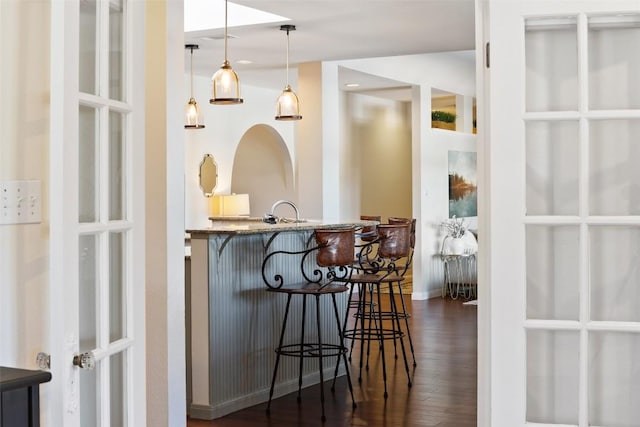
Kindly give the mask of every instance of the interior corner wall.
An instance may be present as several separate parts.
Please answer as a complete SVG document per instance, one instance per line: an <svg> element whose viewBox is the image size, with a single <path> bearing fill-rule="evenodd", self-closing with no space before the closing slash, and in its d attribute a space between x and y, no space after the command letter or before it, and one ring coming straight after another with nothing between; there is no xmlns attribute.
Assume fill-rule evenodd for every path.
<svg viewBox="0 0 640 427"><path fill-rule="evenodd" d="M322 94L321 144L322 150L322 171L321 175L322 187L322 210L322 219L337 221L342 219L340 201L343 184L341 173L345 166L341 156L345 143L340 138L340 121L343 114L339 87L339 68L336 63L324 62L322 66L321 84Z"/></svg>
<svg viewBox="0 0 640 427"><path fill-rule="evenodd" d="M439 295L444 278L443 266L440 258L441 246L444 237L440 224L449 217L448 190L448 151L477 152L477 146L475 135L437 129L426 129L430 134L424 148L425 153L421 159L422 177L424 184L422 197L423 201L422 230L423 246L422 260L425 273L423 277L423 292L427 293L428 297ZM465 219L467 225L476 228L477 218Z"/></svg>
<svg viewBox="0 0 640 427"><path fill-rule="evenodd" d="M183 54L183 2L174 0L160 0L146 2L145 85L146 94L145 129L146 163L145 177L146 275L146 383L147 399L146 405L147 425L161 427L186 425L186 388L184 250L184 158L182 119L184 87L173 82L180 81L184 73Z"/></svg>
<svg viewBox="0 0 640 427"><path fill-rule="evenodd" d="M0 63L0 103L2 113L0 117L0 181L36 180L41 182L42 222L37 224L0 225L0 365L28 369L36 369L35 357L38 352L47 350L49 334L49 153L49 93L50 45L46 42L50 36L50 0L35 0L30 2L18 1L0 1L0 49L2 56ZM41 402L43 412L47 409L46 387L41 387L43 398ZM15 35L20 35L18 43Z"/></svg>
<svg viewBox="0 0 640 427"><path fill-rule="evenodd" d="M266 125L255 125L244 134L237 148L233 166L232 183L232 193L249 195L250 203L250 216L259 218L269 212L275 201L280 200L289 200L297 204L297 200L293 183L293 165L286 146L280 135L271 127ZM290 215L291 211L284 214L281 210L278 215Z"/></svg>
<svg viewBox="0 0 640 427"><path fill-rule="evenodd" d="M353 192L358 194L358 199L352 201L357 207L355 219L362 215L381 215L384 223L390 216L403 217L412 217L412 151L411 107L410 103L390 100L357 93L349 93L345 116L350 128L345 137L351 147L351 161L348 169L352 170L353 176L344 181L352 183L355 188Z"/></svg>
<svg viewBox="0 0 640 427"><path fill-rule="evenodd" d="M471 98L475 96L475 55L469 51L401 56L390 58L374 58L339 61L332 63L339 66L401 82L413 87L412 159L414 167L412 180L413 188L413 215L418 221L416 229L416 247L415 262L420 264L414 272L414 299L424 299L440 295L443 278L443 267L439 256L442 237L439 224L448 217L448 150L476 151L476 134L432 129L430 123L431 89L436 88Z"/></svg>
<svg viewBox="0 0 640 427"><path fill-rule="evenodd" d="M297 160L294 164L294 170L299 207L302 215L307 218L323 218L323 184L322 180L324 163L323 154L323 112L324 92L322 83L323 79L323 71L322 64L318 62L298 64L298 94L300 98L303 118L298 124L295 145L296 156Z"/></svg>
<svg viewBox="0 0 640 427"><path fill-rule="evenodd" d="M340 99L341 111L344 111L345 118L340 120L339 124L340 134L340 141L343 141L340 157L340 171L341 181L350 183L350 185L342 185L340 189L340 218L346 220L359 218L361 212L360 199L361 201L362 186L359 180L360 175L361 163L358 157L357 148L357 144L351 143L352 139L352 124L350 118L350 111L354 108L354 101L349 92L344 91L340 91Z"/></svg>
<svg viewBox="0 0 640 427"><path fill-rule="evenodd" d="M146 52L146 117L145 135L146 141L145 207L146 213L146 269L146 314L147 332L146 337L147 359L147 425L167 426L168 389L167 354L167 321L166 317L167 305L166 290L167 286L166 267L167 236L166 229L167 212L166 185L166 141L165 126L157 124L166 124L166 54L167 44L166 39L157 35L166 33L166 25L167 5L165 1L156 1L147 3Z"/></svg>
<svg viewBox="0 0 640 427"><path fill-rule="evenodd" d="M234 159L238 145L247 131L257 124L264 124L274 129L280 136L286 145L291 162L295 163L294 130L298 122L276 121L274 118L276 101L281 91L241 85L241 95L245 100L244 104L228 106L212 105L208 103L211 93L211 77L194 76L194 96L204 114L205 129L184 130L184 157L185 197L184 201L185 211L185 229L209 228L209 215L208 198L204 196L199 185L199 166L205 154L211 154L218 167L218 180L214 194L230 194ZM184 74L185 81L184 104L189 97L189 73Z"/></svg>

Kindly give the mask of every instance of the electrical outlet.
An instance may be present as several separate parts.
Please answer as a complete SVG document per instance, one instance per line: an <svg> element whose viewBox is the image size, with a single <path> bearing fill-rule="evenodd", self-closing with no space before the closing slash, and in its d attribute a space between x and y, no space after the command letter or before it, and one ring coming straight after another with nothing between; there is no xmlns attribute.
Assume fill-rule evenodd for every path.
<svg viewBox="0 0 640 427"><path fill-rule="evenodd" d="M41 223L41 182L33 180L23 180L19 181L0 181L0 224Z"/></svg>

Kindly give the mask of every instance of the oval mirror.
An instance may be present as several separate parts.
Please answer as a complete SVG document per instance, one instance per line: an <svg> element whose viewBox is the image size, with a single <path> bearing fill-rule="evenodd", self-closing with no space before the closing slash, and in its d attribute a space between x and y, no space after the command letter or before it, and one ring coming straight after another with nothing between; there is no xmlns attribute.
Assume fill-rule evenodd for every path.
<svg viewBox="0 0 640 427"><path fill-rule="evenodd" d="M200 186L203 192L205 197L209 197L213 196L213 192L217 185L217 165L213 158L210 154L205 154L205 155L200 165Z"/></svg>

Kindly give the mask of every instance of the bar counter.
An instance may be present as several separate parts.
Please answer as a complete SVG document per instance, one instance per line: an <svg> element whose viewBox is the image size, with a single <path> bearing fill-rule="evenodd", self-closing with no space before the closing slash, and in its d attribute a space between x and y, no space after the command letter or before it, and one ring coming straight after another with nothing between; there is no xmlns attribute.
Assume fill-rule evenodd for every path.
<svg viewBox="0 0 640 427"><path fill-rule="evenodd" d="M373 225L377 222L359 220L330 222L311 220L295 223L266 224L259 218L213 218L210 228L188 230L191 244L190 269L190 283L186 284L187 310L187 351L188 399L188 413L192 418L213 419L250 406L267 401L279 335L285 309L285 298L267 291L262 275L262 263L266 255L273 251L300 251L312 244L313 230ZM282 358L274 397L297 390L298 372L298 361L291 358ZM294 280L300 269L300 258L291 257L275 266L271 274L281 274L285 280ZM321 306L323 335L339 337L330 304ZM299 338L301 321L299 311L292 306L285 340L294 341ZM319 382L317 360L305 363L303 382L305 387ZM334 365L324 367L325 378L333 378ZM338 303L345 308L347 295L343 294L338 296ZM308 309L307 317L315 318L315 310ZM315 263L312 258L304 262Z"/></svg>

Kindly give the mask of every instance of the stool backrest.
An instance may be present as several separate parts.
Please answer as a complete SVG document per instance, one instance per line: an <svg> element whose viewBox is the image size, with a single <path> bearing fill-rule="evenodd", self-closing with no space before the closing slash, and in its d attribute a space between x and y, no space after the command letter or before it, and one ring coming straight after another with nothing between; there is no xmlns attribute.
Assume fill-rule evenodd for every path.
<svg viewBox="0 0 640 427"><path fill-rule="evenodd" d="M366 226L362 228L361 232L362 236L359 237L362 241L369 242L373 241L377 239L376 225L371 226ZM370 221L376 221L380 224L381 216L377 216L361 215L360 218L361 220Z"/></svg>
<svg viewBox="0 0 640 427"><path fill-rule="evenodd" d="M322 267L343 266L349 265L353 262L353 258L355 247L355 233L354 228L349 228L345 229L333 229L315 230L315 236L316 242L319 247L317 255L317 264Z"/></svg>
<svg viewBox="0 0 640 427"><path fill-rule="evenodd" d="M378 243L378 253L380 257L395 259L408 256L410 252L410 223L401 223L399 224L384 224L378 225L377 229L379 238Z"/></svg>
<svg viewBox="0 0 640 427"><path fill-rule="evenodd" d="M415 237L416 223L416 219L405 218L399 217L388 217L388 224L401 224L406 223L410 224L410 247L413 249L415 246Z"/></svg>

